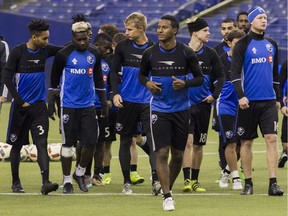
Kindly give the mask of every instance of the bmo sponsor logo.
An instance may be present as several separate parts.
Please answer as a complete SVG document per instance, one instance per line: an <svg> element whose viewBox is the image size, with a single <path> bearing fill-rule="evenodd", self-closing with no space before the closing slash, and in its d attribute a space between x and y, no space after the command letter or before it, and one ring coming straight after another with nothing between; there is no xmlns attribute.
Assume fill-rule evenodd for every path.
<svg viewBox="0 0 288 216"><path fill-rule="evenodd" d="M268 60L264 57L259 57L261 58L253 58L251 59L251 63L254 64L264 63Z"/></svg>
<svg viewBox="0 0 288 216"><path fill-rule="evenodd" d="M86 74L86 69L81 69L71 68L70 71L70 73L75 74Z"/></svg>

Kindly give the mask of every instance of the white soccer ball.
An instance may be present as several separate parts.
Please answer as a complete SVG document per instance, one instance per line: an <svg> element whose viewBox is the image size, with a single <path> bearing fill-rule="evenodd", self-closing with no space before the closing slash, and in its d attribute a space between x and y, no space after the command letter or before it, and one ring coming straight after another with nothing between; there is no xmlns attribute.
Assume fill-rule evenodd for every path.
<svg viewBox="0 0 288 216"><path fill-rule="evenodd" d="M50 143L52 144L48 144L48 154L51 161L60 161L61 155L61 148L62 144L60 143Z"/></svg>
<svg viewBox="0 0 288 216"><path fill-rule="evenodd" d="M27 161L29 157L29 146L27 145L23 145L20 152L20 160L23 161Z"/></svg>
<svg viewBox="0 0 288 216"><path fill-rule="evenodd" d="M0 143L0 161L9 160L10 156L10 153L12 146L6 143Z"/></svg>
<svg viewBox="0 0 288 216"><path fill-rule="evenodd" d="M32 144L30 144L30 146L28 148L28 155L29 159L33 162L37 161L37 149L36 145Z"/></svg>

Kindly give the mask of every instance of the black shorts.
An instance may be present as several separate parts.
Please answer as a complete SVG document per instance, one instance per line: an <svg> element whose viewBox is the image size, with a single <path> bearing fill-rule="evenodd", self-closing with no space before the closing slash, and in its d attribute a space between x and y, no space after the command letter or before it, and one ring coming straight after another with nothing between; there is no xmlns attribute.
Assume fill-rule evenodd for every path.
<svg viewBox="0 0 288 216"><path fill-rule="evenodd" d="M268 101L249 101L249 108L244 110L239 108L237 127L237 136L242 140L249 140L254 139L258 137L257 126L259 125L262 135L269 134L277 134L278 116L276 105L276 100L270 100Z"/></svg>
<svg viewBox="0 0 288 216"><path fill-rule="evenodd" d="M29 129L31 132L32 138L34 143L36 144L40 142L47 142L48 132L49 128L49 124L47 108L45 101L39 101L27 107L23 107L19 105L11 104L10 114L8 126L7 137L6 142L12 145L20 143L18 144L24 145L29 144Z"/></svg>
<svg viewBox="0 0 288 216"><path fill-rule="evenodd" d="M215 102L213 107L212 122L212 129L216 131L217 133L220 129L218 120L216 106Z"/></svg>
<svg viewBox="0 0 288 216"><path fill-rule="evenodd" d="M221 142L223 146L221 147L225 147L228 144L233 143L237 143L236 132L236 117L231 115L220 115L218 116L219 128L219 134L223 142Z"/></svg>
<svg viewBox="0 0 288 216"><path fill-rule="evenodd" d="M80 139L82 145L86 147L95 147L97 142L98 134L98 124L96 110L94 107L82 108L65 108L65 107L61 109L61 124L62 138L62 142L63 146L68 147L76 146L77 140Z"/></svg>
<svg viewBox="0 0 288 216"><path fill-rule="evenodd" d="M207 103L201 103L196 105L192 105L190 109L190 118L189 133L193 134L194 138L194 145L199 145L201 146L206 144L208 132L210 118L211 110L211 104Z"/></svg>
<svg viewBox="0 0 288 216"><path fill-rule="evenodd" d="M282 143L286 143L288 142L287 135L287 120L288 120L287 116L283 116L281 132L281 139Z"/></svg>
<svg viewBox="0 0 288 216"><path fill-rule="evenodd" d="M164 113L152 111L151 120L151 129L153 145L153 150L156 151L159 149L169 146L171 146L179 150L184 151L187 141L189 129L189 110L173 113Z"/></svg>
<svg viewBox="0 0 288 216"><path fill-rule="evenodd" d="M133 136L137 130L138 125L140 121L142 125L142 132L144 133L149 132L150 128L150 106L149 104L145 104L126 102L124 100L123 104L123 108L119 108L117 118L116 127L115 125L116 131L117 133L124 136Z"/></svg>
<svg viewBox="0 0 288 216"><path fill-rule="evenodd" d="M106 140L109 136L110 132L109 123L109 117L102 117L101 114L101 109L96 109L96 113L97 113L99 129L98 142L99 143L106 141Z"/></svg>

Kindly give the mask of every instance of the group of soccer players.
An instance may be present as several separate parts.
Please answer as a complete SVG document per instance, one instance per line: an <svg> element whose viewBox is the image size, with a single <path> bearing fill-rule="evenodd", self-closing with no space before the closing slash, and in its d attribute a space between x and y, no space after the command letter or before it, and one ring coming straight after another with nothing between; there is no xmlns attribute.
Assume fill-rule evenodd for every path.
<svg viewBox="0 0 288 216"><path fill-rule="evenodd" d="M228 180L231 174L233 190L241 190L242 186L237 167L237 145L241 143L240 155L245 177L245 185L241 195L253 195L252 171L252 144L257 135L258 123L267 145L267 158L269 174L268 194L274 196L282 196L283 192L277 184L277 170L278 154L277 135L278 107L287 118L287 94L280 96L278 76L278 46L272 39L264 37L267 24L267 13L260 7L254 7L247 13L240 13L237 19L243 23L243 29L230 18L220 24L224 41L214 49L206 45L210 37L209 26L205 19L198 18L188 23L190 42L186 45L176 40L180 22L173 16L167 14L161 17L157 28L158 42L154 43L145 35L147 20L143 14L136 12L129 14L124 22L126 36L109 32L103 28L91 44L92 28L83 15L74 15L72 26L72 40L64 46L48 45L49 25L45 20L34 20L29 24L30 40L13 48L3 71L3 81L13 97L8 129L7 143L12 145L11 153L12 191L18 193L24 192L19 176L20 152L22 145L28 143L28 135L29 129L38 151L38 162L42 177L41 193L45 195L58 189L58 184L49 181L49 166L47 150L47 139L49 127L48 116L53 116L53 108L48 114L45 101L45 60L51 56L55 56L51 74L51 96L59 98L59 114L62 139L61 160L63 179L63 193L68 194L74 193L72 177L83 192L87 192L90 183L97 186L111 183L110 167L111 153L111 143L116 140L115 132L120 135L119 158L124 181L122 192L126 194L132 194L132 184L141 183L145 180L137 174L137 158L131 146L136 146L135 136L142 140L137 143L149 156L152 179L152 195L163 194L163 210L170 211L175 209L171 191L174 183L182 167L184 178L183 192L206 192L198 181L203 155L203 147L206 143L212 104L214 104L214 118L219 137L219 152L222 170L219 187L228 187ZM71 177L73 146L77 146L77 159L76 168ZM281 79L281 89L287 80L287 76ZM286 134L281 141L287 141L287 120L286 123ZM91 177L91 170L94 157L94 171ZM104 164L104 178L100 174ZM123 37L117 42L116 36ZM171 152L171 162L167 162ZM248 34L248 23L251 29Z"/></svg>

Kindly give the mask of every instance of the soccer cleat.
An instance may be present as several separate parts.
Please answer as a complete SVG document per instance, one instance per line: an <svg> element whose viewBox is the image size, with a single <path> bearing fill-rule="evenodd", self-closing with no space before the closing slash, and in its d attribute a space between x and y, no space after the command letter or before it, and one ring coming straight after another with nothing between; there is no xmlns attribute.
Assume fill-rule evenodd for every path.
<svg viewBox="0 0 288 216"><path fill-rule="evenodd" d="M278 168L283 168L284 167L286 162L287 162L287 154L283 152L282 153L280 159L279 157Z"/></svg>
<svg viewBox="0 0 288 216"><path fill-rule="evenodd" d="M128 183L125 183L123 186L123 188L122 193L127 194L127 195L132 194L132 184Z"/></svg>
<svg viewBox="0 0 288 216"><path fill-rule="evenodd" d="M25 193L24 189L22 188L21 183L20 181L17 181L12 184L12 189L13 193Z"/></svg>
<svg viewBox="0 0 288 216"><path fill-rule="evenodd" d="M161 193L161 185L159 181L155 181L152 186L152 191L151 189L152 194L156 196Z"/></svg>
<svg viewBox="0 0 288 216"><path fill-rule="evenodd" d="M175 210L175 206L174 205L175 203L172 197L169 197L163 200L163 210L166 211L171 211Z"/></svg>
<svg viewBox="0 0 288 216"><path fill-rule="evenodd" d="M219 183L219 187L221 188L225 188L228 187L229 174L225 172L222 172L221 175Z"/></svg>
<svg viewBox="0 0 288 216"><path fill-rule="evenodd" d="M136 185L137 184L142 184L145 180L144 178L139 175L136 171L132 171L130 174L130 179L132 184Z"/></svg>
<svg viewBox="0 0 288 216"><path fill-rule="evenodd" d="M84 175L82 176L77 176L75 172L73 174L73 179L77 182L79 187L81 191L86 192L88 192L88 188L87 188L85 183L85 179Z"/></svg>
<svg viewBox="0 0 288 216"><path fill-rule="evenodd" d="M84 175L84 181L86 185L87 189L88 188L92 187L92 183L91 176L89 175Z"/></svg>
<svg viewBox="0 0 288 216"><path fill-rule="evenodd" d="M244 195L252 195L253 193L253 186L249 184L245 184L244 190L239 194Z"/></svg>
<svg viewBox="0 0 288 216"><path fill-rule="evenodd" d="M192 192L191 181L190 179L186 179L184 182L184 186L182 190L183 190L183 192L189 193L187 192Z"/></svg>
<svg viewBox="0 0 288 216"><path fill-rule="evenodd" d="M97 186L104 186L104 182L103 184L102 179L100 175L94 175L92 179L92 185Z"/></svg>
<svg viewBox="0 0 288 216"><path fill-rule="evenodd" d="M192 180L191 182L191 186L193 190L193 191L198 192L206 192L206 189L202 188L200 184L197 180Z"/></svg>
<svg viewBox="0 0 288 216"><path fill-rule="evenodd" d="M111 179L111 174L109 173L105 173L103 177L103 178L102 182L106 185L107 185L111 184L112 178Z"/></svg>
<svg viewBox="0 0 288 216"><path fill-rule="evenodd" d="M280 188L277 184L276 182L274 183L269 186L268 193L269 196L282 196L284 192Z"/></svg>
<svg viewBox="0 0 288 216"><path fill-rule="evenodd" d="M236 178L238 179L234 179L232 185L232 189L235 190L242 190L243 189L242 184L242 182L240 178Z"/></svg>
<svg viewBox="0 0 288 216"><path fill-rule="evenodd" d="M72 183L68 182L64 184L63 189L63 193L66 194L73 194L74 193L74 189Z"/></svg>
<svg viewBox="0 0 288 216"><path fill-rule="evenodd" d="M47 182L42 185L41 192L43 195L47 195L49 193L55 191L59 188L59 185L57 183L53 183L48 181L49 182Z"/></svg>

